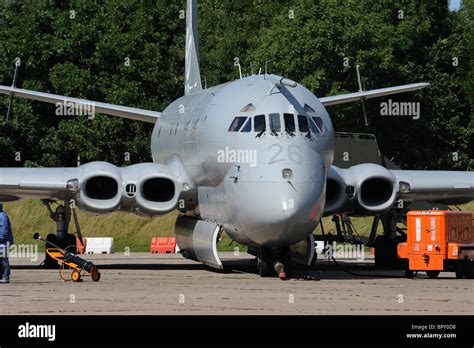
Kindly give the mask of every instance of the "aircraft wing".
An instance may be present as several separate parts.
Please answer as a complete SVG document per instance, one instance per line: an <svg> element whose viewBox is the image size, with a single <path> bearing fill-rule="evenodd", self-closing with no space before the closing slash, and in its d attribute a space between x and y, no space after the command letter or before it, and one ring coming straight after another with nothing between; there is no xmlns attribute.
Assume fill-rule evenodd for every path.
<svg viewBox="0 0 474 348"><path fill-rule="evenodd" d="M23 198L52 199L66 199L68 195L72 196L72 186L68 187L68 181L77 178L79 174L78 168L0 168L0 201L11 201Z"/></svg>
<svg viewBox="0 0 474 348"><path fill-rule="evenodd" d="M384 88L372 90L353 93L324 97L319 99L324 106L328 106L346 103L363 100L395 94L413 91L421 89L429 86L429 83L417 83L413 84Z"/></svg>
<svg viewBox="0 0 474 348"><path fill-rule="evenodd" d="M24 198L61 200L74 200L76 206L91 213L102 214L108 213L118 210L153 216L168 213L176 208L183 186L190 187L191 182L179 161L166 163L168 164L150 163L142 163L124 167L118 167L106 162L91 162L78 167L66 168L0 168L0 201L12 201Z"/></svg>
<svg viewBox="0 0 474 348"><path fill-rule="evenodd" d="M427 201L435 203L452 204L462 204L474 200L474 172L450 171L400 170L389 170L379 165L366 163L344 169L332 166L328 174L327 185L325 215L330 215L336 213L347 213L355 215L374 215L390 209L396 204L420 201Z"/></svg>
<svg viewBox="0 0 474 348"><path fill-rule="evenodd" d="M17 96L29 99L55 104L59 103L64 104L70 104L80 106L92 106L94 112L126 118L155 124L161 113L147 110L111 104L64 96L46 93L0 85L0 93L8 95Z"/></svg>
<svg viewBox="0 0 474 348"><path fill-rule="evenodd" d="M468 202L474 199L474 172L446 171L401 170L390 170L399 185L398 198L407 201L428 201L440 203L454 204Z"/></svg>

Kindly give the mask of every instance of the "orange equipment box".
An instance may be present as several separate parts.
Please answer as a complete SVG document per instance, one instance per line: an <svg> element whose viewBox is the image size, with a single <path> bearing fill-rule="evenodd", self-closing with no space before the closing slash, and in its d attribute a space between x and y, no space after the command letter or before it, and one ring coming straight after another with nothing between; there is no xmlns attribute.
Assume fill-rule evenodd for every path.
<svg viewBox="0 0 474 348"><path fill-rule="evenodd" d="M150 249L150 253L175 253L176 247L176 238L174 237L153 237L151 240Z"/></svg>
<svg viewBox="0 0 474 348"><path fill-rule="evenodd" d="M410 211L407 215L407 242L398 244L398 257L408 260L408 266L405 274L409 277L413 276L413 271L426 271L429 277L434 278L438 276L441 271L455 271L457 278L472 277L474 260L474 232L472 216L472 212L432 210L428 211Z"/></svg>

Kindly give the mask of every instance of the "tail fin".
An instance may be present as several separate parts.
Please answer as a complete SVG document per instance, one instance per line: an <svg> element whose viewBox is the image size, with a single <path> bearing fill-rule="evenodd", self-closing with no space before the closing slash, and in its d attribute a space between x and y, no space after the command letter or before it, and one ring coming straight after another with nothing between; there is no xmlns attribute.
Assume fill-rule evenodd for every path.
<svg viewBox="0 0 474 348"><path fill-rule="evenodd" d="M186 27L186 37L185 60L185 95L202 90L202 86L201 81L199 65L199 53L197 19L197 0L187 0Z"/></svg>

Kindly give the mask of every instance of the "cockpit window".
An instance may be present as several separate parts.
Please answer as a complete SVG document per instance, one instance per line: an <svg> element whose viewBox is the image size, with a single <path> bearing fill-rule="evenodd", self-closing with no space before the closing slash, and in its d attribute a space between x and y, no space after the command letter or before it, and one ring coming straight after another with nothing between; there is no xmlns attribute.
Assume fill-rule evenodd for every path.
<svg viewBox="0 0 474 348"><path fill-rule="evenodd" d="M280 115L277 113L272 113L274 114L269 114L270 127L270 131L273 132L280 132L281 130L281 126Z"/></svg>
<svg viewBox="0 0 474 348"><path fill-rule="evenodd" d="M317 126L319 129L321 134L323 134L327 132L327 129L321 117L316 116L312 117L312 118L314 122Z"/></svg>
<svg viewBox="0 0 474 348"><path fill-rule="evenodd" d="M302 115L298 115L298 117L299 131L302 132L306 133L309 132L309 128L308 119L307 117Z"/></svg>
<svg viewBox="0 0 474 348"><path fill-rule="evenodd" d="M200 120L198 117L193 123L193 131L196 132L198 128L198 125Z"/></svg>
<svg viewBox="0 0 474 348"><path fill-rule="evenodd" d="M241 132L250 132L251 130L251 118L248 118L241 130Z"/></svg>
<svg viewBox="0 0 474 348"><path fill-rule="evenodd" d="M254 117L254 132L262 132L266 130L266 125L265 116L263 115L258 115Z"/></svg>
<svg viewBox="0 0 474 348"><path fill-rule="evenodd" d="M188 120L185 125L184 129L184 133L185 131L186 136L189 135L189 129L191 125L191 120Z"/></svg>
<svg viewBox="0 0 474 348"><path fill-rule="evenodd" d="M290 133L296 132L295 131L295 121L294 116L295 115L286 113L284 114L285 130Z"/></svg>
<svg viewBox="0 0 474 348"><path fill-rule="evenodd" d="M248 117L238 116L232 122L228 130L230 132L238 132L239 130L242 126L247 118Z"/></svg>
<svg viewBox="0 0 474 348"><path fill-rule="evenodd" d="M307 104L304 105L304 110L307 112L311 113L315 113L315 111L312 107Z"/></svg>
<svg viewBox="0 0 474 348"><path fill-rule="evenodd" d="M311 119L309 123L311 129L314 134L321 134L321 131L315 123L314 120Z"/></svg>

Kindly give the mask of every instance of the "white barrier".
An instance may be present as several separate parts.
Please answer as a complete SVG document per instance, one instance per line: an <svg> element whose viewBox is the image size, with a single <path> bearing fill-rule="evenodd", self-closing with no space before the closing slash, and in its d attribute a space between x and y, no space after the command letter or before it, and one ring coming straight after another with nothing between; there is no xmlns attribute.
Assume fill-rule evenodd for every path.
<svg viewBox="0 0 474 348"><path fill-rule="evenodd" d="M90 254L110 254L114 253L113 246L113 238L111 237L88 237L84 239L88 240L87 241L85 251L85 253Z"/></svg>
<svg viewBox="0 0 474 348"><path fill-rule="evenodd" d="M325 242L323 241L315 241L315 246L316 252L317 254L321 254L323 252L324 248L324 246Z"/></svg>

